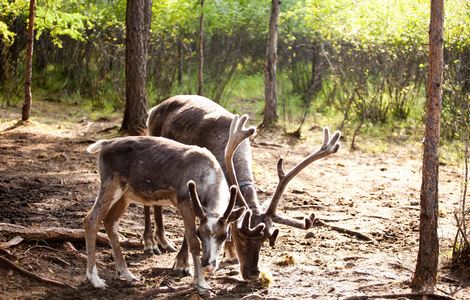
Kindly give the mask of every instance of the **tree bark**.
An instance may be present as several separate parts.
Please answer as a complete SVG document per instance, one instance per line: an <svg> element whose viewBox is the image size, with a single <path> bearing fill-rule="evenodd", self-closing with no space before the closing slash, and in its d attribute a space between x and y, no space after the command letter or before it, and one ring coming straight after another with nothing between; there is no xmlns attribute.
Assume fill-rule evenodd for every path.
<svg viewBox="0 0 470 300"><path fill-rule="evenodd" d="M22 109L22 121L28 121L30 116L30 111L32 103L32 93L31 89L32 77L32 61L33 57L34 35L34 23L36 4L35 6L36 0L30 0L29 18L28 33L28 38L26 48L27 48L26 59L26 63L24 79L24 101Z"/></svg>
<svg viewBox="0 0 470 300"><path fill-rule="evenodd" d="M278 118L277 109L276 77L277 52L278 34L278 18L280 10L280 0L272 0L271 14L270 21L267 45L265 66L264 70L265 84L265 103L263 125L269 126L276 122Z"/></svg>
<svg viewBox="0 0 470 300"><path fill-rule="evenodd" d="M198 90L197 94L202 96L204 92L203 68L204 66L204 0L201 0L200 3L201 9L201 13L199 23L199 34L198 55Z"/></svg>
<svg viewBox="0 0 470 300"><path fill-rule="evenodd" d="M437 231L438 211L438 186L439 158L440 116L442 104L443 60L443 28L444 6L443 0L431 0L431 15L429 37L429 66L427 88L426 119L422 173L422 180L420 202L421 209L420 218L420 229L419 248L416 269L412 281L412 288L415 290L433 291L435 286L437 273L439 248Z"/></svg>
<svg viewBox="0 0 470 300"><path fill-rule="evenodd" d="M147 110L146 81L146 73L149 35L150 27L152 0L128 0L126 10L126 68L125 72L126 80L126 103L121 131L129 135L144 135L148 132L146 126Z"/></svg>

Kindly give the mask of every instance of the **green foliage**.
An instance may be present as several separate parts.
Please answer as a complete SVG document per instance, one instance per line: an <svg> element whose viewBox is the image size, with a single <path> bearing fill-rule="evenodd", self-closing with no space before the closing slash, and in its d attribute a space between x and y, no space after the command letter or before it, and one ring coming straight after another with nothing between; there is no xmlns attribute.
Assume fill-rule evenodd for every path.
<svg viewBox="0 0 470 300"><path fill-rule="evenodd" d="M324 117L346 130L353 129L362 122L365 132L370 127L377 126L382 129L394 122L421 122L425 91L429 18L429 0L283 0L281 6L279 25L278 74L279 111L282 119L294 129L307 109L315 122L322 122ZM33 81L35 88L50 92L49 97L65 102L77 103L100 110L120 110L124 103L125 35L126 0L40 0L37 4ZM235 111L249 110L259 117L262 113L264 93L263 69L271 0L207 0L204 7L206 52L204 75L206 95ZM152 8L151 37L149 46L148 85L149 103L153 105L172 95L182 93L195 93L197 82L197 44L200 10L200 0L154 0ZM461 0L447 0L445 10L445 55L446 59L443 124L443 130L447 139L461 138L468 127L468 108L470 84L470 2ZM0 0L0 54L4 68L0 68L0 94L2 103L12 104L20 98L29 0Z"/></svg>

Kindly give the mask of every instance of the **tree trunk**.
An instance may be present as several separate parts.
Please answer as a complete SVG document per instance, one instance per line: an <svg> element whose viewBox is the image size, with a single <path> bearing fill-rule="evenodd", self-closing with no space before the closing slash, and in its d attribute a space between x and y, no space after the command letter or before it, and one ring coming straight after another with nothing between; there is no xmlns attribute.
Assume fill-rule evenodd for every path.
<svg viewBox="0 0 470 300"><path fill-rule="evenodd" d="M32 93L31 89L32 75L32 61L33 57L34 35L34 29L35 7L35 0L30 0L29 18L28 33L26 60L26 65L24 79L24 103L22 109L22 121L28 121L30 116L30 112L32 101Z"/></svg>
<svg viewBox="0 0 470 300"><path fill-rule="evenodd" d="M204 92L203 81L203 77L204 55L204 0L201 0L200 4L201 6L201 13L199 23L199 35L198 56L198 90L197 94L202 96Z"/></svg>
<svg viewBox="0 0 470 300"><path fill-rule="evenodd" d="M437 273L439 248L437 231L438 211L438 166L439 154L438 154L440 131L440 115L442 103L443 59L443 27L444 5L443 0L431 0L431 16L429 36L429 67L427 87L426 119L422 174L422 180L420 202L421 209L420 218L420 229L419 248L416 269L412 281L412 289L419 290L433 291L435 286Z"/></svg>
<svg viewBox="0 0 470 300"><path fill-rule="evenodd" d="M183 43L180 37L178 40L178 70L177 77L178 87L181 88L183 83Z"/></svg>
<svg viewBox="0 0 470 300"><path fill-rule="evenodd" d="M280 0L272 0L271 14L268 37L264 74L265 80L265 103L263 125L269 126L276 122L278 118L277 109L276 77L277 51L278 29L278 19L280 8Z"/></svg>
<svg viewBox="0 0 470 300"><path fill-rule="evenodd" d="M125 72L126 80L126 103L121 131L129 135L145 135L147 131L146 125L147 111L146 84L146 72L149 34L150 26L152 0L128 0L126 11L126 68Z"/></svg>

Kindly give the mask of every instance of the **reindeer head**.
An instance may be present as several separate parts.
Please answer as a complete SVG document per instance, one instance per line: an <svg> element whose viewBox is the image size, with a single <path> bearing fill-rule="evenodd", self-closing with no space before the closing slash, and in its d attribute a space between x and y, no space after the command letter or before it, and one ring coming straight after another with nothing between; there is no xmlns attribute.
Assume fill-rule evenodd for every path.
<svg viewBox="0 0 470 300"><path fill-rule="evenodd" d="M239 259L242 276L245 280L257 280L260 273L258 265L260 252L263 243L268 239L270 246L274 247L280 230L273 228L273 223L278 223L306 230L310 228L314 222L315 216L313 212L308 218L304 218L303 222L279 216L276 212L279 201L289 181L297 175L300 171L313 162L329 155L337 152L340 145L339 141L341 133L337 131L330 139L329 129L324 128L324 139L321 148L310 155L298 164L287 173L284 170L282 157L279 159L277 167L279 183L271 199L267 201L261 210L252 212L248 210L243 219L241 226L232 226L233 230L233 238ZM249 116L243 115L240 119L237 114L232 121L230 128L229 137L225 151L225 161L230 183L238 186L238 183L233 164L233 155L241 142L245 139L254 134L256 128L244 128ZM250 207L247 203L242 194L238 191L238 198L241 206ZM257 203L252 203L251 207L257 207Z"/></svg>
<svg viewBox="0 0 470 300"><path fill-rule="evenodd" d="M200 223L196 230L197 235L202 243L202 257L201 264L204 272L211 273L217 269L218 263L217 258L221 247L227 238L229 225L239 219L245 211L245 207L234 209L235 202L237 191L237 187L233 185L230 189L230 196L228 206L222 215L220 215L214 212L205 212L202 206L196 189L196 185L194 181L189 181L187 185L195 214L199 218ZM220 199L224 203L227 199Z"/></svg>

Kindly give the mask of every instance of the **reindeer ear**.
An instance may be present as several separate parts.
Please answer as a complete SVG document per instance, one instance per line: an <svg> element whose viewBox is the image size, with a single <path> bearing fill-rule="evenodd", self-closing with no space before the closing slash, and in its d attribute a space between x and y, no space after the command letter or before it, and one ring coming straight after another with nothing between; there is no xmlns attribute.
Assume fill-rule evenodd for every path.
<svg viewBox="0 0 470 300"><path fill-rule="evenodd" d="M196 188L196 185L194 181L190 180L187 184L192 204L193 204L193 209L196 216L202 220L206 218L206 214L204 212L199 199Z"/></svg>
<svg viewBox="0 0 470 300"><path fill-rule="evenodd" d="M273 231L268 233L268 238L270 246L274 248L275 246L275 242L278 236L279 232L279 230L278 229L274 229Z"/></svg>

